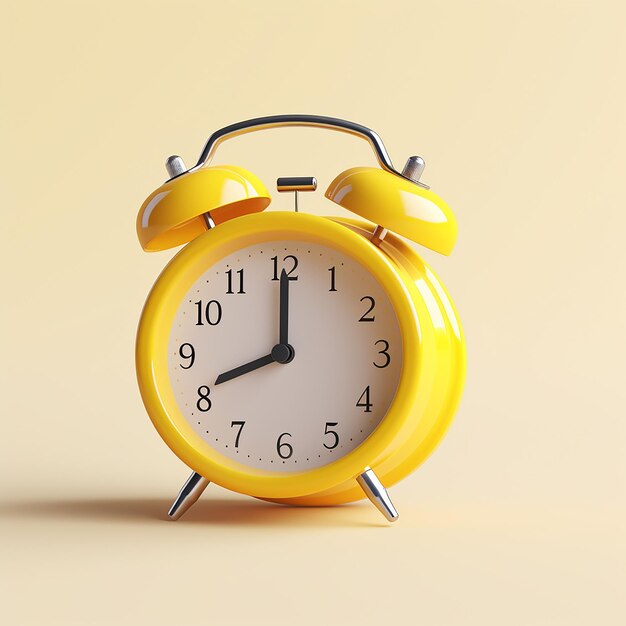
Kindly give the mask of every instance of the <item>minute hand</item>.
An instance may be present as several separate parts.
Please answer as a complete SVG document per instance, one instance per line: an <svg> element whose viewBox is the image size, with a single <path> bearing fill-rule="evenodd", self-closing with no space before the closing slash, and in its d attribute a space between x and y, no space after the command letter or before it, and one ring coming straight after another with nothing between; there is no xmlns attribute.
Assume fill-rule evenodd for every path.
<svg viewBox="0 0 626 626"><path fill-rule="evenodd" d="M288 334L289 310L289 280L287 272L283 269L280 276L280 291L279 314L279 343L285 345L289 345Z"/></svg>

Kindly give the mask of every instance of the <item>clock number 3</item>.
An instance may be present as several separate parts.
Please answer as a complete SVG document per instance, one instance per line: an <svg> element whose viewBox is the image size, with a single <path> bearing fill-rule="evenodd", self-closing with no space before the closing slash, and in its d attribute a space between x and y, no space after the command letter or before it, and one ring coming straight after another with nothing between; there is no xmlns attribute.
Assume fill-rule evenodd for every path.
<svg viewBox="0 0 626 626"><path fill-rule="evenodd" d="M378 354L383 355L384 361L382 364L380 364L373 360L373 365L377 368L381 369L385 368L389 365L391 361L391 357L388 351L390 346L389 342L383 339L379 339L381 340L376 341L374 345L377 346L380 344L384 345L383 349L378 352Z"/></svg>

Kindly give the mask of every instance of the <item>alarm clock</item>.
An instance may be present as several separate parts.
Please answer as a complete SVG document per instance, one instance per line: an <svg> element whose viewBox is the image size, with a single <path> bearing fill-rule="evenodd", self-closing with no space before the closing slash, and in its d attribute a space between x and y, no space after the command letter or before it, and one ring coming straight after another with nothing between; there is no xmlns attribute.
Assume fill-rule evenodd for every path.
<svg viewBox="0 0 626 626"><path fill-rule="evenodd" d="M298 505L335 505L367 497L390 522L399 517L386 489L409 474L425 460L445 434L461 397L465 371L465 343L456 311L444 287L406 239L448 256L457 238L457 223L447 204L419 180L425 164L421 157L410 157L402 172L395 170L380 136L362 125L339 119L309 115L283 115L252 119L222 128L210 136L196 164L188 170L180 156L170 157L166 163L169 179L145 199L137 219L137 234L144 251L154 251L183 246L161 273L149 294L140 319L136 345L136 364L139 387L146 410L163 441L193 471L167 514L176 520L195 502L210 482L239 493L279 503ZM300 211L297 194L316 191L316 177L279 177L276 191L295 193L294 211L267 211L272 195L257 176L235 165L209 165L216 149L225 139L254 131L287 126L313 126L347 133L369 141L380 167L354 167L336 176L324 196L359 218L322 217Z"/></svg>

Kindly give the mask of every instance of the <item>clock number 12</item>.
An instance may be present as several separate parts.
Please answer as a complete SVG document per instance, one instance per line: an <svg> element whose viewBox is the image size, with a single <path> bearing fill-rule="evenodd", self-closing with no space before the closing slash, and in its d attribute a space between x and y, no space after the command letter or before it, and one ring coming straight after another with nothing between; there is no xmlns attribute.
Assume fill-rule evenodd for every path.
<svg viewBox="0 0 626 626"><path fill-rule="evenodd" d="M283 262L286 267L289 262L291 265L290 269L284 268L290 280L298 280L298 276L292 274L298 266L298 259L293 255L287 255L283 258ZM278 255L270 258L273 262L273 276L272 281L279 281L279 270Z"/></svg>

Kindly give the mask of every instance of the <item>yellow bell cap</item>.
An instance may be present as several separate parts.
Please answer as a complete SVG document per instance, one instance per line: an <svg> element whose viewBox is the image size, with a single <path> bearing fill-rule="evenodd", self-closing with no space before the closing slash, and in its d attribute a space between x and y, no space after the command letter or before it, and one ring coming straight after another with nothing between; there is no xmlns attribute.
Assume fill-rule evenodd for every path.
<svg viewBox="0 0 626 626"><path fill-rule="evenodd" d="M206 224L202 215L208 212L216 225L233 218L244 215L263 211L271 202L270 194L258 177L243 168L235 166L214 166L203 168L184 174L165 183L151 194L142 205L137 218L137 233L142 248L147 251L163 250L187 243L207 230Z"/></svg>
<svg viewBox="0 0 626 626"><path fill-rule="evenodd" d="M450 255L456 241L458 229L456 219L447 204L433 192L397 175L379 168L369 167L357 167L349 169L337 176L326 191L325 196L342 207L372 222L422 245L445 255Z"/></svg>

